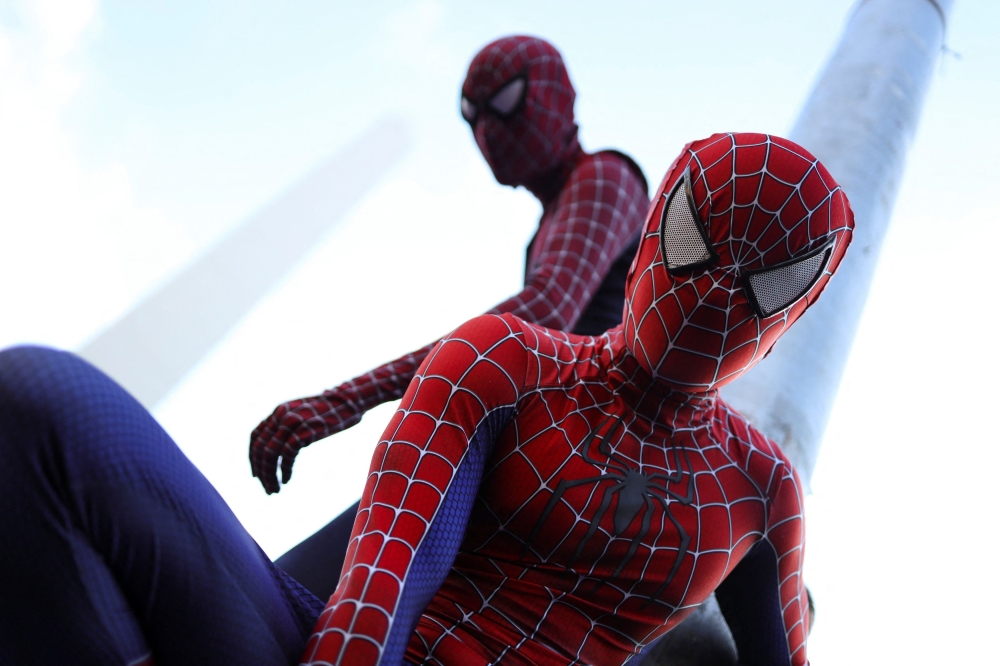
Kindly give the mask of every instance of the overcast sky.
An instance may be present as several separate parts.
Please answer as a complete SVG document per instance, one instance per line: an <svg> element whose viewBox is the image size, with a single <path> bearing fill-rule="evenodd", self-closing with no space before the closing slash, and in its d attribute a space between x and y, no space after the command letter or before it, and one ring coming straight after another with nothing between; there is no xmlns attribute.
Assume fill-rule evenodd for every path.
<svg viewBox="0 0 1000 666"><path fill-rule="evenodd" d="M393 408L382 406L352 430L303 451L291 484L278 496L267 498L249 472L246 449L249 432L278 402L321 390L436 338L519 289L525 248L540 211L530 194L496 185L458 113L458 89L471 56L488 41L508 33L537 33L561 48L578 92L577 115L585 148L616 147L633 155L655 183L686 141L723 130L787 132L843 26L851 1L545 3L375 2L370 3L0 1L0 346L33 341L76 350L174 273L380 117L394 114L407 123L416 139L402 162L276 287L156 409L155 415L214 484L268 553L276 557L356 500L372 449ZM994 656L996 519L991 501L999 438L992 423L998 374L995 258L1000 245L996 118L1000 116L1000 3L958 0L943 56L910 157L888 239L808 498L807 580L818 602L818 620L809 646L812 663L962 663Z"/></svg>

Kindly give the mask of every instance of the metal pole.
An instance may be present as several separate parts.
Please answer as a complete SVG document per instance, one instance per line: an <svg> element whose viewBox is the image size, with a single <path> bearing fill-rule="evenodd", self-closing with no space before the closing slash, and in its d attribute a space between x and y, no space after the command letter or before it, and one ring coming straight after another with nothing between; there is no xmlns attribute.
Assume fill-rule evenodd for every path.
<svg viewBox="0 0 1000 666"><path fill-rule="evenodd" d="M944 44L945 28L954 0L860 0L847 22L840 42L822 72L789 136L821 160L847 193L856 216L854 242L838 272L817 304L785 335L767 359L723 391L723 397L779 444L808 484L879 257L906 161L932 74ZM663 639L642 663L681 666L736 664L737 658L728 629L713 597Z"/></svg>
<svg viewBox="0 0 1000 666"><path fill-rule="evenodd" d="M847 193L856 217L855 240L839 270L816 305L779 341L771 355L745 376L723 390L723 397L780 445L808 484L869 290L929 84L944 43L946 23L954 0L861 0L848 20L841 40L813 89L789 136L820 159Z"/></svg>

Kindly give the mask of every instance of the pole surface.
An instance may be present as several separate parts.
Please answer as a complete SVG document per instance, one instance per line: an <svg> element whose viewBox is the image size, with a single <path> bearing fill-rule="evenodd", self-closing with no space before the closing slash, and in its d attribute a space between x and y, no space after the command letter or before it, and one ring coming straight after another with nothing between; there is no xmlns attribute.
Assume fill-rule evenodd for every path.
<svg viewBox="0 0 1000 666"><path fill-rule="evenodd" d="M861 0L848 20L841 39L819 78L789 136L820 159L847 194L855 214L856 226L852 247L820 299L781 340L767 359L723 391L723 397L780 446L808 484L871 284L928 87L944 44L945 30L953 0Z"/></svg>
<svg viewBox="0 0 1000 666"><path fill-rule="evenodd" d="M780 446L808 484L870 287L930 80L942 49L952 0L861 0L849 18L837 46L821 74L789 136L821 160L848 195L857 220L852 246L821 298L778 343L772 353L754 369L722 391L723 397ZM642 665L701 666L736 665L737 658L728 629L716 603L711 599L662 639Z"/></svg>

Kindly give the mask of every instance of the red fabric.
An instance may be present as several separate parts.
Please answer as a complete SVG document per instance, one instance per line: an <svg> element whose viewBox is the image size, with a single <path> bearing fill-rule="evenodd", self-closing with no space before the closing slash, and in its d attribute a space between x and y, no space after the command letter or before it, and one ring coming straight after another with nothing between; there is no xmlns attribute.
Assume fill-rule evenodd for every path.
<svg viewBox="0 0 1000 666"><path fill-rule="evenodd" d="M491 313L510 312L527 321L562 330L571 330L607 275L612 264L641 227L649 203L642 180L623 158L610 152L587 155L578 146L572 108L574 93L558 52L542 40L515 36L488 45L473 59L463 91L480 99L508 81L510 76L527 71L530 80L523 111L504 121L483 112L474 127L475 137L500 183L529 185L545 206L528 264L524 289L492 309ZM283 482L290 480L293 462L301 448L356 424L367 410L385 402L400 398L435 342L318 395L291 401L278 406L251 434L250 457L252 471L268 493L279 492L277 469L280 460Z"/></svg>
<svg viewBox="0 0 1000 666"><path fill-rule="evenodd" d="M490 313L510 312L527 321L564 331L572 328L609 271L611 265L641 226L648 201L639 179L624 160L610 153L583 155L556 199L543 213L532 251L523 290L491 309ZM357 424L365 412L385 402L399 399L435 342L318 395L291 401L281 405L251 433L250 457L253 471L269 493L279 491L276 470L280 456L284 483L290 479L293 461L301 447Z"/></svg>
<svg viewBox="0 0 1000 666"><path fill-rule="evenodd" d="M763 358L778 338L820 294L846 251L853 223L846 196L823 166L805 150L784 139L757 134L720 134L688 145L666 175L648 215L643 238L626 287L625 331L627 344L647 372L681 390L704 392L730 382ZM713 268L675 277L660 268L659 224L666 196L688 168L691 172L693 200L720 260ZM741 286L740 273L778 264L817 248L832 239L835 245L826 273L802 300L791 308L761 321L756 317Z"/></svg>
<svg viewBox="0 0 1000 666"><path fill-rule="evenodd" d="M514 36L500 39L484 47L471 62L461 93L482 109L491 95L518 75L527 74L528 86L523 108L512 118L504 119L488 112L480 112L473 127L476 142L499 183L513 186L524 185L537 192L542 180L553 170L570 161L579 151L573 107L575 99L575 92L560 54L552 45L540 39L524 36Z"/></svg>
<svg viewBox="0 0 1000 666"><path fill-rule="evenodd" d="M659 188L628 283L625 325L596 338L575 336L529 324L509 314L476 318L443 340L423 363L376 449L339 587L318 622L302 661L309 664L376 664L394 626L397 601L411 579L416 555L440 546L425 539L486 414L513 407L513 417L494 442L463 539L443 585L420 616L408 646L407 661L437 664L620 664L677 624L714 590L754 544L764 541L776 554L781 616L791 664L804 665L809 603L801 577L804 536L801 484L780 449L719 398L714 388L748 369L817 296L847 249L853 224L847 199L818 162L802 148L773 136L720 134L688 146ZM657 237L662 196L689 165L697 184L694 197L720 260L680 278L667 276ZM767 320L756 321L738 284L739 273L794 258L830 239L836 246L827 274L801 301Z"/></svg>

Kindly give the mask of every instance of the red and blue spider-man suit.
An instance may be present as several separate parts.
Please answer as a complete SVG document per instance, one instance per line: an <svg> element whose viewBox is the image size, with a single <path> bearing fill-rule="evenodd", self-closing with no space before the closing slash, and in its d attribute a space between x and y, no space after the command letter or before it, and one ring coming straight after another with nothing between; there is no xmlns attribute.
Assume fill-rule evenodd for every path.
<svg viewBox="0 0 1000 666"><path fill-rule="evenodd" d="M509 312L527 321L552 328L584 334L598 334L620 323L624 281L649 201L642 173L631 159L613 150L588 154L579 147L573 109L575 92L559 52L539 38L515 36L498 40L484 47L472 60L462 89L461 110L483 155L500 184L527 187L543 204L543 213L527 254L524 290L491 309L491 314ZM283 403L251 435L250 456L252 470L269 493L280 491L276 470L280 460L283 482L289 481L294 459L301 447L357 424L365 412L381 403L399 399L435 342L319 395Z"/></svg>
<svg viewBox="0 0 1000 666"><path fill-rule="evenodd" d="M624 324L597 338L574 336L533 325L509 314L476 318L443 340L423 363L375 452L340 584L315 627L303 660L312 664L618 664L635 658L715 591L744 664L805 664L808 604L801 576L804 536L801 483L781 450L720 399L716 390L753 366L818 296L845 253L853 224L847 199L827 171L808 152L786 140L757 134L722 134L688 145L658 188L627 283Z"/></svg>
<svg viewBox="0 0 1000 666"><path fill-rule="evenodd" d="M341 583L327 606L278 569L260 550L219 496L143 408L114 382L73 355L33 347L0 351L0 535L0 599L0 648L1 663L151 664L272 664L305 663L612 664L637 658L714 589L744 664L804 664L807 603L801 577L803 534L800 485L779 449L718 399L715 389L750 368L817 297L847 250L852 222L846 198L820 164L795 144L762 135L718 135L688 146L662 182L627 282L624 324L595 339L556 332L507 315L478 317L449 336L426 358L376 451Z"/></svg>

